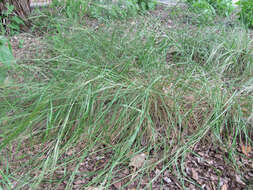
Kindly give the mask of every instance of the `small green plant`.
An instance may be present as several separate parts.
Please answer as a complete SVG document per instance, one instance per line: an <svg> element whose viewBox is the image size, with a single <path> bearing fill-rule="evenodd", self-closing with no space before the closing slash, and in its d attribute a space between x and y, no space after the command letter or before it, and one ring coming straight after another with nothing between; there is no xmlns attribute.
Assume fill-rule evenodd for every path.
<svg viewBox="0 0 253 190"><path fill-rule="evenodd" d="M253 1L251 0L240 0L240 1L236 3L241 7L241 11L239 13L239 17L240 15L239 19L243 21L248 27L253 28Z"/></svg>
<svg viewBox="0 0 253 190"><path fill-rule="evenodd" d="M20 32L20 25L23 25L24 23L22 19L17 16L14 12L14 6L7 3L6 6L6 10L2 12L0 16L0 20L4 21L5 22L1 22L0 25L1 33L3 34L7 33L8 34L13 35Z"/></svg>
<svg viewBox="0 0 253 190"><path fill-rule="evenodd" d="M232 1L233 0L208 0L208 3L212 6L213 6L217 13L217 14L225 16L227 16L231 14L233 10Z"/></svg>
<svg viewBox="0 0 253 190"><path fill-rule="evenodd" d="M196 10L204 13L208 16L216 14L215 13L219 15L227 16L231 14L233 10L232 1L230 0L187 0L187 2Z"/></svg>
<svg viewBox="0 0 253 190"><path fill-rule="evenodd" d="M141 10L145 10L154 9L156 5L156 2L151 0L134 0L134 2L136 2Z"/></svg>

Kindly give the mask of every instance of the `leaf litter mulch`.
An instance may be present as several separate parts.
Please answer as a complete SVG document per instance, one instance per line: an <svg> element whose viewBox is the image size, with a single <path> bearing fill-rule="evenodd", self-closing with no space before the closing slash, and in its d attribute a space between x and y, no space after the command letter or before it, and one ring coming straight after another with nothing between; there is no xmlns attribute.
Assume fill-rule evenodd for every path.
<svg viewBox="0 0 253 190"><path fill-rule="evenodd" d="M187 153L184 157L179 157L176 163L166 169L164 169L170 158L153 166L144 172L140 171L142 167L151 165L159 161L161 154L147 153L143 153L129 156L124 163L119 165L114 169L109 189L113 190L122 189L127 189L131 190L148 188L156 190L160 189L169 190L176 190L185 189L196 190L200 189L209 190L253 190L253 149L249 146L237 144L237 155L232 156L236 160L231 160L230 152L221 147L218 147L213 144L205 145L198 143L192 148L192 152ZM109 165L114 153L104 145L97 147L97 151L92 153L81 161L72 161L76 158L80 158L85 147L85 143L80 141L73 149L62 154L59 160L58 169L48 176L45 176L37 189L64 189L70 185L72 189L79 189L98 190L100 188L91 184L94 179L98 177L97 174ZM5 149L1 154L0 165L0 170L11 174L12 178L12 189L18 187L23 177L27 179L39 177L42 170L39 165L40 161L47 159L47 154L50 149L51 144L37 144L27 147L25 142L21 145L17 143L13 143L10 147ZM26 59L28 55L38 51L38 47L43 47L42 39L24 35L12 38L13 51L16 59ZM70 176L73 171L77 171L72 181L69 185ZM172 21L164 17L169 25L173 26ZM161 11L155 11L154 14L161 13ZM28 189L28 185L21 188ZM0 181L5 176L0 176ZM37 166L39 169L34 170Z"/></svg>
<svg viewBox="0 0 253 190"><path fill-rule="evenodd" d="M224 190L235 190L252 189L253 169L253 152L249 147L238 146L238 155L234 156L237 168L232 167L228 152L221 148L213 145L208 146L204 146L199 143L188 153L183 157L179 157L176 163L167 169L165 167L169 160L165 160L143 172L139 170L143 167L151 165L156 162L161 158L158 154L151 153L142 153L135 155L129 155L125 162L116 167L111 175L113 176L109 189L113 190L122 189L127 189L131 190L138 189L143 189L148 186L155 190L164 189L183 189L187 188L193 190L203 189L208 190L215 190L219 189ZM94 179L98 177L97 175L107 167L113 155L113 151L104 145L96 148L97 151L91 153L81 161L75 161L75 158L80 158L85 148L86 144L81 142L68 151L61 155L57 163L58 167L53 173L45 177L38 189L65 189L69 184L70 176L72 172L76 170L76 173L71 184L73 189L87 189L87 187ZM48 152L52 144L39 144L32 146L26 147L27 142L22 145L15 143L2 153L2 157L0 161L0 169L6 172L8 164L9 172L12 176L13 181L11 181L14 189L18 187L22 177L27 178L34 178L39 177L42 170L39 164L41 160L46 160ZM89 190L95 190L100 188L93 186L89 186ZM25 186L21 189L30 189ZM105 177L106 173L101 176ZM3 161L3 157L7 159Z"/></svg>

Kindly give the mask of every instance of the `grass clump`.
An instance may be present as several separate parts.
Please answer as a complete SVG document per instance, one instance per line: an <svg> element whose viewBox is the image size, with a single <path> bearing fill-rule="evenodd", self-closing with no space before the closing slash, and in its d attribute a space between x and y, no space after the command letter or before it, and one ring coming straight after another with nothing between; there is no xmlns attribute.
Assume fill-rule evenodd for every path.
<svg viewBox="0 0 253 190"><path fill-rule="evenodd" d="M33 64L20 63L13 73L18 73L24 79L21 83L15 80L10 85L0 92L0 133L1 168L4 163L8 163L1 173L1 183L10 188L15 183L15 189L46 187L70 189L76 187L76 181L82 179L78 188L96 187L109 188L118 181L125 181L122 188L142 179L159 165L160 169L154 176L149 176L149 180L144 187L152 187L159 176L165 171L172 171L173 174L182 178L180 185L184 186L185 175L181 167L185 158L195 145L207 146L207 144L214 144L229 153L228 162L241 169L236 163L237 143L253 145L248 120L253 109L252 100L252 41L248 32L242 28L227 28L220 26L212 26L204 28L191 28L187 25L167 31L160 21L150 15L149 17L137 16L127 20L109 22L97 28L84 28L79 25L58 28L58 32L50 36L48 42L49 59L42 56L32 60ZM140 153L146 154L146 164L134 171L128 172L122 179L116 179L129 164L130 160ZM10 154L16 158L8 157Z"/></svg>

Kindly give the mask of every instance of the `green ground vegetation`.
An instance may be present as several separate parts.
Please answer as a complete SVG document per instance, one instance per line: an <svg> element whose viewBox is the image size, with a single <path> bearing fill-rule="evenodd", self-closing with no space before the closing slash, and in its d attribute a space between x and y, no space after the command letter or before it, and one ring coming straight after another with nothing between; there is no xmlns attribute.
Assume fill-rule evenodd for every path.
<svg viewBox="0 0 253 190"><path fill-rule="evenodd" d="M158 164L163 163L163 169L169 169L176 165L180 168L180 161L191 151L193 146L201 142L203 147L213 143L228 154L228 162L240 172L236 159L238 143L252 145L250 116L253 110L253 47L252 32L239 23L231 21L232 25L213 21L200 21L195 13L184 11L180 8L167 9L170 20L174 20L172 27L152 12L132 12L128 9L115 9L111 12L105 7L97 7L84 0L86 7L82 7L81 12L76 12L74 5L65 6L58 4L46 10L38 10L33 17L33 30L43 36L45 51L31 55L31 59L19 60L8 73L10 81L0 91L0 176L0 184L11 190L15 181L15 189L30 188L38 188L43 184L56 188L62 181L66 181L66 189L72 188L75 177L81 175L78 171L83 161L96 153L107 158L107 163L95 171L87 172L84 177L93 177L84 187L97 186L109 188L115 176L115 172L129 165L130 158L144 152L149 160L156 158L152 164L145 164L133 173L138 175L133 180L141 178L143 174L155 168ZM59 169L63 171L61 178L54 177ZM174 172L183 179L183 173L179 170ZM95 23L97 27L89 26L90 21ZM146 188L151 188L153 177ZM67 169L70 164L74 165L72 170ZM115 14L124 16L117 18Z"/></svg>

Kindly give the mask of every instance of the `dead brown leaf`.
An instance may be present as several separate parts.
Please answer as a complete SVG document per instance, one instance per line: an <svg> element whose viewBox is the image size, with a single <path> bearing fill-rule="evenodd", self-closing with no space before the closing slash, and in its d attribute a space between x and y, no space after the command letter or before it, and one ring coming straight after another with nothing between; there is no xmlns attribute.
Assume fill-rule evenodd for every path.
<svg viewBox="0 0 253 190"><path fill-rule="evenodd" d="M188 95L184 96L184 97L186 101L192 103L190 102L194 102L195 98L193 95Z"/></svg>
<svg viewBox="0 0 253 190"><path fill-rule="evenodd" d="M249 157L249 153L251 152L251 147L252 146L248 145L247 146L242 144L241 147L242 151L245 156Z"/></svg>
<svg viewBox="0 0 253 190"><path fill-rule="evenodd" d="M144 163L146 158L146 154L145 153L141 153L141 154L136 155L132 158L131 158L129 166L134 166L132 167L138 168L142 167Z"/></svg>
<svg viewBox="0 0 253 190"><path fill-rule="evenodd" d="M240 176L236 174L235 176L236 178L236 182L242 184L243 185L247 185L242 181Z"/></svg>
<svg viewBox="0 0 253 190"><path fill-rule="evenodd" d="M120 189L122 186L122 182L116 182L115 184L114 182L114 187L118 189Z"/></svg>
<svg viewBox="0 0 253 190"><path fill-rule="evenodd" d="M228 186L229 185L225 184L221 187L221 190L228 190Z"/></svg>
<svg viewBox="0 0 253 190"><path fill-rule="evenodd" d="M172 182L172 180L168 177L164 177L163 180L168 184Z"/></svg>
<svg viewBox="0 0 253 190"><path fill-rule="evenodd" d="M197 181L198 181L199 177L197 172L195 171L197 170L192 169L192 178Z"/></svg>
<svg viewBox="0 0 253 190"><path fill-rule="evenodd" d="M94 187L90 186L86 188L88 189L86 190L102 190L102 188L98 187Z"/></svg>

